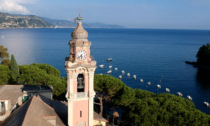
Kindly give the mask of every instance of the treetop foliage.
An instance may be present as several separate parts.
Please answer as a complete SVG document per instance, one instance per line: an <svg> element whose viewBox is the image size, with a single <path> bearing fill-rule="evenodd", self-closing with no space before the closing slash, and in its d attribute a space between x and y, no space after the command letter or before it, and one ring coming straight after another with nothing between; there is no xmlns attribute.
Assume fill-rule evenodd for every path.
<svg viewBox="0 0 210 126"><path fill-rule="evenodd" d="M8 84L8 83L11 78L11 72L8 66L4 65L0 65L0 85L7 84Z"/></svg>
<svg viewBox="0 0 210 126"><path fill-rule="evenodd" d="M210 66L210 45L208 42L207 44L202 46L203 47L200 47L199 51L198 51L196 56L197 58L197 63L205 65Z"/></svg>
<svg viewBox="0 0 210 126"><path fill-rule="evenodd" d="M124 83L120 80L108 75L95 75L94 80L94 89L99 92L106 92L106 97L111 97L109 98L116 96L116 95L120 89L122 89L124 85Z"/></svg>
<svg viewBox="0 0 210 126"><path fill-rule="evenodd" d="M4 65L0 65L0 84L12 84L10 83L19 84L23 84L42 85L53 86L53 94L58 98L60 98L61 95L65 94L67 81L66 83L66 78L62 77L60 77L60 72L56 69L50 65L46 64L37 64L25 65L19 66L19 74L17 78L13 78L14 74L12 70L13 69L12 64L14 63L11 63L11 71L8 66ZM16 61L13 59L14 57L13 55L12 61ZM63 100L66 99L62 97ZM16 70L17 70L16 66L15 69ZM18 71L14 71L16 72ZM16 74L18 73L14 73ZM14 81L11 81L12 80Z"/></svg>
<svg viewBox="0 0 210 126"><path fill-rule="evenodd" d="M165 93L155 94L151 92L139 89L133 89L127 86L119 79L113 77L109 75L95 75L95 82L94 86L96 92L106 92L104 97L108 97L111 99L106 102L113 105L113 108L121 108L123 111L121 115L121 119L129 125L133 125L150 126L154 125L161 126L165 126L172 125L170 126L199 125L210 125L210 116L196 109L194 103L182 97L176 96L172 94Z"/></svg>
<svg viewBox="0 0 210 126"><path fill-rule="evenodd" d="M60 77L60 71L56 69L52 66L47 64L39 63L41 64L32 64L32 66L36 66L40 68L39 69L45 70L47 74L53 75L59 77Z"/></svg>
<svg viewBox="0 0 210 126"><path fill-rule="evenodd" d="M11 61L8 59L3 59L1 63L3 65L10 66L11 65Z"/></svg>
<svg viewBox="0 0 210 126"><path fill-rule="evenodd" d="M19 68L14 56L15 55L11 55L11 63L10 68L12 72L12 76L13 80L15 80L16 82L16 80L19 75Z"/></svg>
<svg viewBox="0 0 210 126"><path fill-rule="evenodd" d="M53 93L57 96L61 95L61 94L65 93L66 88L66 79L61 77L60 76L60 72L56 69L50 65L44 64L33 64L31 65L24 65L19 67L20 69L20 75L18 79L18 83L23 84L31 84L35 85L39 84L40 85L44 85L53 86Z"/></svg>
<svg viewBox="0 0 210 126"><path fill-rule="evenodd" d="M0 62L2 65L2 62L4 59L9 58L9 54L8 51L7 53L8 49L1 45L0 46ZM5 61L3 63L7 62L6 63L8 62L6 61Z"/></svg>

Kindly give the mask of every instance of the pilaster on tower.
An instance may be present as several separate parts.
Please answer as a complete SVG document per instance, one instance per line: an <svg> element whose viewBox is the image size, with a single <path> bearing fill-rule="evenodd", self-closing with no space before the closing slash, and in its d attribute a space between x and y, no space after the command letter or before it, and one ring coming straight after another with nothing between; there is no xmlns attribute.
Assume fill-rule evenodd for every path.
<svg viewBox="0 0 210 126"><path fill-rule="evenodd" d="M71 126L81 125L92 126L93 124L93 108L94 104L93 99L95 97L94 86L94 74L96 67L96 61L92 61L90 51L91 42L88 41L88 33L82 26L81 20L83 19L80 16L75 19L79 20L78 24L74 31L73 31L71 35L72 39L69 43L70 47L70 54L68 58L66 58L65 67L65 68L67 72L67 92L66 97L68 101L68 125Z"/></svg>

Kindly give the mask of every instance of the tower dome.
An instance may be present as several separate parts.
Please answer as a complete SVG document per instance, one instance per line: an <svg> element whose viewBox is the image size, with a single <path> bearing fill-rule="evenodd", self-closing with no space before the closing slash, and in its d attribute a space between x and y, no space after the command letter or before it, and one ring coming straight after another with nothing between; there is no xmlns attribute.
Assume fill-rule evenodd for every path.
<svg viewBox="0 0 210 126"><path fill-rule="evenodd" d="M82 23L79 21L77 26L75 30L73 31L71 37L72 35L72 39L87 39L88 37L88 32L85 30L84 29L82 26Z"/></svg>

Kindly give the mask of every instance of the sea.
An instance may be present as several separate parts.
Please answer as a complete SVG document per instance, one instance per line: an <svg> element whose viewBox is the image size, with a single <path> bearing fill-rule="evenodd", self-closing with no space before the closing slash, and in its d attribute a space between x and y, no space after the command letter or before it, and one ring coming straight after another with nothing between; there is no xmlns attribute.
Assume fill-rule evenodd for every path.
<svg viewBox="0 0 210 126"><path fill-rule="evenodd" d="M112 71L111 75L117 78L122 75L122 81L129 87L141 89L157 93L165 93L167 88L169 88L171 94L177 95L177 92L181 92L186 99L188 94L191 96L196 107L198 109L210 115L210 109L205 106L203 102L206 101L210 103L210 80L210 75L203 74L195 67L184 62L187 61L196 61L196 55L200 47L210 42L210 30L188 30L166 29L110 29L94 28L96 29L87 28L88 34L89 34L88 39L92 43L91 48L91 54L94 60L96 60L98 65L104 64L104 68L98 67L95 72L97 74L101 73L106 74L108 70ZM60 70L62 76L66 76L66 72L64 68L65 57L69 57L70 48L68 44L71 39L71 32L75 29L71 28L59 28L55 29L51 28L41 28L39 29L0 29L0 44L7 48L9 53L14 55L19 65L22 65L36 63L44 63L49 64ZM107 62L107 58L112 58L112 62ZM161 89L157 89L157 84L161 84ZM139 82L141 78L145 81L143 83ZM125 70L125 75L122 74L121 70ZM127 77L127 73L130 73L131 77ZM133 79L133 75L136 75L136 80ZM148 82L152 82L150 86L147 85ZM118 71L115 71L114 68L118 68ZM108 69L110 65L112 68Z"/></svg>

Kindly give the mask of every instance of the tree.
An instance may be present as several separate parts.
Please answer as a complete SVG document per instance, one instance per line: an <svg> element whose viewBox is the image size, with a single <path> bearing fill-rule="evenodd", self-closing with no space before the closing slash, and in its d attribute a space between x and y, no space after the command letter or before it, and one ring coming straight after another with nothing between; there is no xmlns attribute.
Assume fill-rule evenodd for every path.
<svg viewBox="0 0 210 126"><path fill-rule="evenodd" d="M121 118L123 125L139 125L143 126L154 125L161 125L165 126L170 125L210 125L210 115L203 113L199 110L196 109L194 104L190 101L185 98L166 93L155 94L151 92L139 89L133 89L127 86L120 80L111 76L107 75L95 75L94 82L94 88L97 93L96 97L104 100L99 100L102 108L104 103L108 103L108 107L113 108L118 108ZM110 108L103 112L110 113ZM100 109L103 110L103 108Z"/></svg>
<svg viewBox="0 0 210 126"><path fill-rule="evenodd" d="M8 66L4 65L0 65L0 72L1 70L0 75L0 85L7 84L8 84L10 79L11 79L11 72Z"/></svg>
<svg viewBox="0 0 210 126"><path fill-rule="evenodd" d="M116 101L114 100L116 99L111 99L115 96L117 99L116 95L117 96L116 94L120 92L117 91L119 91L123 88L124 84L122 81L109 75L95 75L94 80L94 89L96 92L96 96L99 100L99 103L94 103L100 105L100 114L102 117L103 113L103 100L107 100L105 101L110 102L112 100Z"/></svg>
<svg viewBox="0 0 210 126"><path fill-rule="evenodd" d="M57 98L66 99L62 97L59 95L66 96L62 94L64 94L66 90L66 85L67 83L66 78L63 78L57 75L60 75L60 72L56 69L50 65L46 64L33 64L29 65L23 65L19 67L20 73L18 80L18 83L23 84L41 85L53 86L53 93Z"/></svg>
<svg viewBox="0 0 210 126"><path fill-rule="evenodd" d="M10 68L12 72L12 77L15 83L17 80L18 75L19 77L19 68L14 56L15 55L11 55L11 63Z"/></svg>
<svg viewBox="0 0 210 126"><path fill-rule="evenodd" d="M198 64L202 64L205 65L210 66L210 44L209 43L205 45L204 44L201 48L200 46L199 52L198 50L196 57L197 57L197 62Z"/></svg>
<svg viewBox="0 0 210 126"><path fill-rule="evenodd" d="M1 63L4 58L9 58L9 53L7 51L9 50L6 48L3 47L5 46L0 45L0 61Z"/></svg>
<svg viewBox="0 0 210 126"><path fill-rule="evenodd" d="M11 65L11 61L8 59L3 59L1 63L3 65L10 66Z"/></svg>
<svg viewBox="0 0 210 126"><path fill-rule="evenodd" d="M50 74L55 76L60 77L60 71L56 69L52 66L47 64L39 63L41 64L32 64L32 66L36 66L40 69L44 70L47 74Z"/></svg>

